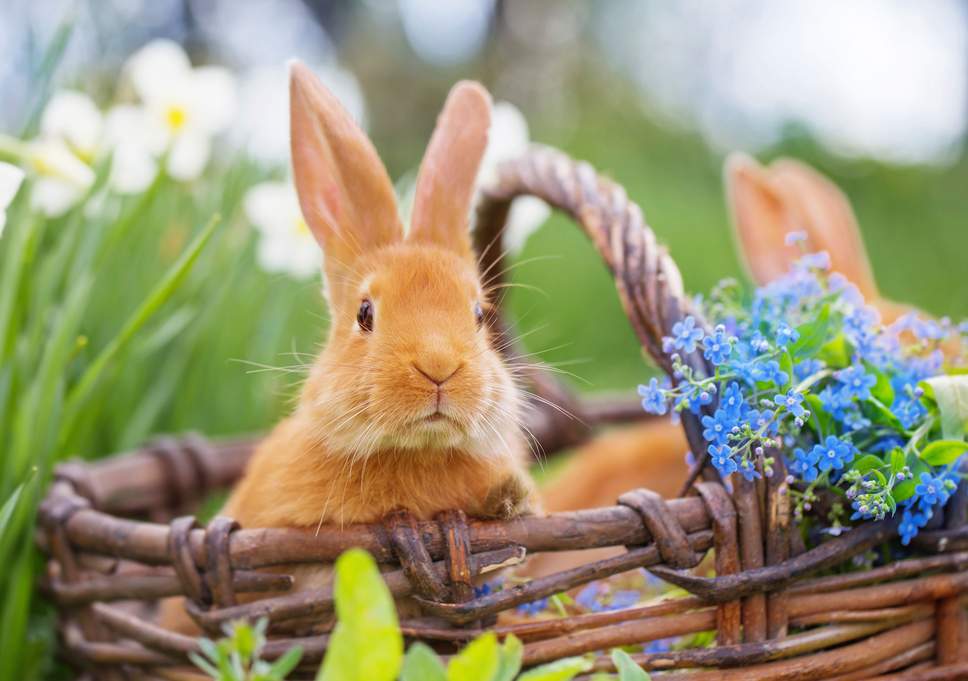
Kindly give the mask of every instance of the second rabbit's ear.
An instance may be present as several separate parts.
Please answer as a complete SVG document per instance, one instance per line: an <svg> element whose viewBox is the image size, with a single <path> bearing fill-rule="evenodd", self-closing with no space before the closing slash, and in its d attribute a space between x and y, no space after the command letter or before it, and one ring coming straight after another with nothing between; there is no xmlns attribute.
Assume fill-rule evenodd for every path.
<svg viewBox="0 0 968 681"><path fill-rule="evenodd" d="M741 255L754 281L761 285L772 281L786 273L802 252L798 247L785 244L789 232L802 231L807 234L807 251L827 251L831 258L832 269L843 274L870 300L876 299L878 294L857 224L848 201L836 185L812 168L795 160L779 159L766 168L745 154L732 154L727 158L724 174L728 204Z"/></svg>
<svg viewBox="0 0 968 681"><path fill-rule="evenodd" d="M761 285L781 277L801 253L798 249L785 243L786 233L804 229L795 220L779 191L770 181L766 170L754 159L744 154L734 153L727 158L724 169L724 179L727 202L741 257L755 283Z"/></svg>
<svg viewBox="0 0 968 681"><path fill-rule="evenodd" d="M471 249L468 220L479 168L487 143L491 117L491 100L486 90L476 82L461 81L452 88L437 123L419 170L416 186L409 238L414 241L436 244L456 251L462 255L470 255Z"/></svg>
<svg viewBox="0 0 968 681"><path fill-rule="evenodd" d="M831 259L831 269L842 274L857 287L869 301L878 298L877 287L855 215L847 197L837 185L813 168L797 160L780 158L773 162L769 168L771 179L779 186L794 210L801 216L808 236L808 248L815 251L827 251Z"/></svg>
<svg viewBox="0 0 968 681"><path fill-rule="evenodd" d="M356 268L354 262L368 251L399 241L402 234L393 187L384 167L370 141L335 97L304 64L293 62L290 66L290 138L294 178L302 213L311 231L323 249L328 288L337 305L342 291L354 283Z"/></svg>

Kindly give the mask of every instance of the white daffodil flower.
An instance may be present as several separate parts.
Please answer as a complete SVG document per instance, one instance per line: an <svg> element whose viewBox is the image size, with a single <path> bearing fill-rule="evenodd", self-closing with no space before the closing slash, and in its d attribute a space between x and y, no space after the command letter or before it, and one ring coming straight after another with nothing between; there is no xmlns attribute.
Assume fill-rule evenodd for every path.
<svg viewBox="0 0 968 681"><path fill-rule="evenodd" d="M147 122L147 113L141 107L125 104L116 106L109 110L105 118L104 131L104 145L113 151L110 173L108 181L112 189L121 194L135 194L143 192L152 183L158 172L158 164L156 156L163 151L164 141L157 137L152 138L152 131Z"/></svg>
<svg viewBox="0 0 968 681"><path fill-rule="evenodd" d="M100 148L103 125L103 116L94 101L85 94L71 90L63 90L54 94L46 106L41 118L40 128L41 136L47 138L57 138L63 140L77 156L87 164L92 164Z"/></svg>
<svg viewBox="0 0 968 681"><path fill-rule="evenodd" d="M95 175L92 169L74 153L63 140L55 138L39 138L26 144L26 159L36 176L32 186L31 197L31 205L48 217L59 217L65 213L86 194L95 181Z"/></svg>
<svg viewBox="0 0 968 681"><path fill-rule="evenodd" d="M0 162L0 236L2 236L6 222L6 210L12 202L20 187L25 175L23 171L18 167L4 162Z"/></svg>
<svg viewBox="0 0 968 681"><path fill-rule="evenodd" d="M527 122L520 110L510 102L495 102L492 113L492 120L487 144L478 176L478 187L495 182L497 178L497 168L502 162L524 155L530 144L529 132ZM522 250L527 240L550 216L550 209L546 203L535 197L521 197L513 201L505 230L504 245L510 253L516 255Z"/></svg>
<svg viewBox="0 0 968 681"><path fill-rule="evenodd" d="M246 193L243 204L246 215L260 233L260 237L256 250L257 263L266 271L272 273L285 273L299 279L307 279L321 270L321 252L301 213L296 192L291 184L282 182L265 182L254 186Z"/></svg>
<svg viewBox="0 0 968 681"><path fill-rule="evenodd" d="M199 177L210 156L212 137L226 128L234 115L237 107L235 79L226 68L211 66L193 68L185 52L177 43L167 40L156 40L143 47L128 60L126 71L132 85L144 105L145 115L144 144L149 151L167 150L167 171L175 179L188 181Z"/></svg>
<svg viewBox="0 0 968 681"><path fill-rule="evenodd" d="M68 90L55 93L41 116L40 139L46 142L53 141L64 144L80 161L90 166L107 155L111 155L111 171L108 183L112 190L121 194L135 194L144 191L153 180L157 172L155 156L163 151L165 141L156 136L152 139L145 112L140 107L125 105L115 107L105 116L86 94ZM67 203L70 192L55 192L54 206L61 200Z"/></svg>

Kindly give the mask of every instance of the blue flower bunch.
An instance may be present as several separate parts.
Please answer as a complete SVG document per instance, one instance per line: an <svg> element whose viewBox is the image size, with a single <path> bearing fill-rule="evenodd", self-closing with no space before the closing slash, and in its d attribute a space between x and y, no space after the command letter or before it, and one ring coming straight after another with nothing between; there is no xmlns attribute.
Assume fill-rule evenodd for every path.
<svg viewBox="0 0 968 681"><path fill-rule="evenodd" d="M638 388L644 410L656 414L691 412L700 418L709 460L725 479L737 472L749 480L772 475L782 455L798 519L828 490L839 496L827 529L835 533L843 529L848 506L853 513L848 520L879 519L902 511L899 532L906 545L949 498L959 481L958 464L968 448L965 432L968 377L955 370L963 358L952 356L951 347L959 348L968 327L907 315L889 325L883 324L876 309L867 305L857 288L839 274L830 272L827 253L804 254L784 277L748 295L734 280L721 281L708 298L697 303L704 316L716 325L706 329L691 315L673 326L672 335L663 339L663 350L672 358L673 381L653 379ZM711 372L695 361L700 350Z"/></svg>

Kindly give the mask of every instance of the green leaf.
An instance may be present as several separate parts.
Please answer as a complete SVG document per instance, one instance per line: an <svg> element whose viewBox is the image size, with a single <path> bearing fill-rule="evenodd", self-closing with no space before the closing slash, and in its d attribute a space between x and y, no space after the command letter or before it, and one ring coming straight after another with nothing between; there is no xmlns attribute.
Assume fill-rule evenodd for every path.
<svg viewBox="0 0 968 681"><path fill-rule="evenodd" d="M487 632L473 640L462 650L452 658L447 668L447 681L492 681L500 668L501 654L496 635L492 632Z"/></svg>
<svg viewBox="0 0 968 681"><path fill-rule="evenodd" d="M871 454L865 454L853 462L850 467L858 471L863 474L873 470L878 469L885 465L883 460L881 460L878 456Z"/></svg>
<svg viewBox="0 0 968 681"><path fill-rule="evenodd" d="M940 440L929 443L920 453L920 458L926 463L933 466L943 466L951 463L955 461L964 453L968 450L968 444L962 440Z"/></svg>
<svg viewBox="0 0 968 681"><path fill-rule="evenodd" d="M876 376L876 382L870 393L884 405L893 405L895 394L889 378L885 374L872 364L864 362L864 367L866 372Z"/></svg>
<svg viewBox="0 0 968 681"><path fill-rule="evenodd" d="M20 501L23 491L28 483L21 483L8 498L0 509L0 538L4 537L10 520Z"/></svg>
<svg viewBox="0 0 968 681"><path fill-rule="evenodd" d="M523 645L519 639L511 633L505 639L501 650L499 670L493 681L512 681L517 675L522 665L523 649Z"/></svg>
<svg viewBox="0 0 968 681"><path fill-rule="evenodd" d="M964 438L968 421L968 375L946 375L929 378L924 381L931 389L938 406L940 415L942 435L946 439L952 440Z"/></svg>
<svg viewBox="0 0 968 681"><path fill-rule="evenodd" d="M838 369L847 367L850 363L850 359L853 353L853 348L843 333L839 333L835 338L821 346L817 353L817 358L825 362L827 366L833 369Z"/></svg>
<svg viewBox="0 0 968 681"><path fill-rule="evenodd" d="M403 642L392 597L372 557L363 549L349 549L338 558L335 565L335 606L338 622L331 636L328 651L317 677L317 681L392 681L397 678L403 660Z"/></svg>
<svg viewBox="0 0 968 681"><path fill-rule="evenodd" d="M401 681L446 681L447 677L445 668L436 653L427 645L418 641L410 647L404 659L401 675Z"/></svg>
<svg viewBox="0 0 968 681"><path fill-rule="evenodd" d="M141 304L127 320L119 332L101 351L84 372L68 396L62 428L60 444L64 444L69 438L84 406L92 394L100 378L113 359L127 346L138 331L176 291L213 235L220 218L217 214L211 218L208 223L166 273Z"/></svg>
<svg viewBox="0 0 968 681"><path fill-rule="evenodd" d="M232 626L232 637L236 650L244 662L248 662L256 651L258 641L254 629L246 622L238 622Z"/></svg>
<svg viewBox="0 0 968 681"><path fill-rule="evenodd" d="M268 676L274 681L283 681L296 666L301 658L303 651L300 646L294 646L274 662L269 669Z"/></svg>
<svg viewBox="0 0 968 681"><path fill-rule="evenodd" d="M904 468L905 462L905 456L903 450L897 447L890 452L890 467L893 474L900 472Z"/></svg>
<svg viewBox="0 0 968 681"><path fill-rule="evenodd" d="M901 432L905 430L903 426L894 413L888 407L872 396L872 398L862 403L862 412L873 421L878 424L887 426L894 430Z"/></svg>
<svg viewBox="0 0 968 681"><path fill-rule="evenodd" d="M809 322L799 325L796 330L799 334L799 338L790 349L791 354L798 356L808 355L816 353L824 343L829 331L830 309L830 303L825 303L815 319Z"/></svg>
<svg viewBox="0 0 968 681"><path fill-rule="evenodd" d="M519 677L517 681L568 681L578 674L589 671L593 665L591 660L583 657L572 657L561 659L530 670Z"/></svg>
<svg viewBox="0 0 968 681"><path fill-rule="evenodd" d="M809 393L805 395L805 402L811 414L811 418L808 424L819 428L817 434L818 438L833 433L834 424L831 416L824 408L820 398L815 394Z"/></svg>
<svg viewBox="0 0 968 681"><path fill-rule="evenodd" d="M916 484L914 480L908 479L896 484L891 491L891 496L896 503L900 503L912 497L915 492Z"/></svg>
<svg viewBox="0 0 968 681"><path fill-rule="evenodd" d="M188 655L191 662L210 677L216 681L219 681L220 677L219 671L204 658L193 652Z"/></svg>
<svg viewBox="0 0 968 681"><path fill-rule="evenodd" d="M611 652L611 658L617 669L619 674L619 681L649 681L652 677L636 664L626 652L617 648Z"/></svg>

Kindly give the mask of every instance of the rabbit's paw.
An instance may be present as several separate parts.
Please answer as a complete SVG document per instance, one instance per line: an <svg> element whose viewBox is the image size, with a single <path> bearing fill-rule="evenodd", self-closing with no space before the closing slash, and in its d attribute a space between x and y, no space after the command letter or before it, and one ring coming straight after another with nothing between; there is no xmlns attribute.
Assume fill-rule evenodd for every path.
<svg viewBox="0 0 968 681"><path fill-rule="evenodd" d="M485 517L501 519L509 519L534 513L532 501L533 491L529 480L519 475L509 475L490 491L483 502L482 512Z"/></svg>

